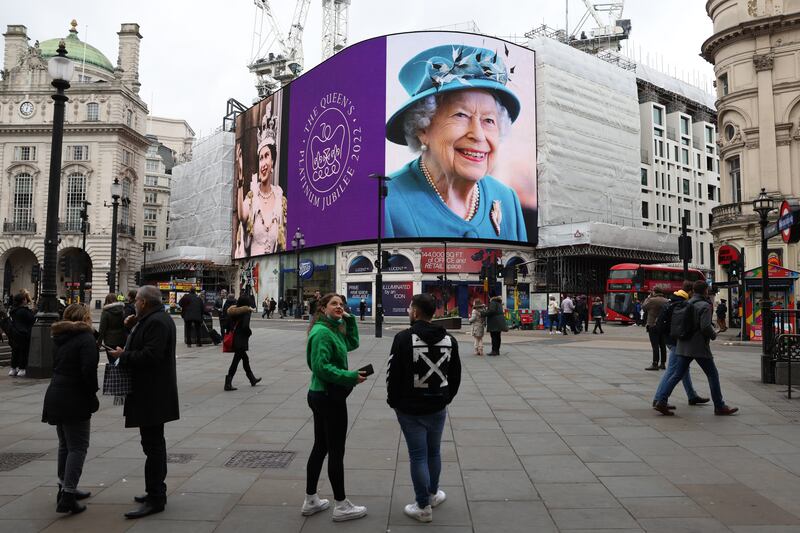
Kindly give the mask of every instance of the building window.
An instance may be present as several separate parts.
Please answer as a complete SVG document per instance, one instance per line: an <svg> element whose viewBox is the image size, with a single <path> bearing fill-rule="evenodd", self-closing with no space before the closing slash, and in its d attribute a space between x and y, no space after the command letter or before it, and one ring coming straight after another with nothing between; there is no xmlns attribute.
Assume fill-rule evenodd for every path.
<svg viewBox="0 0 800 533"><path fill-rule="evenodd" d="M718 86L721 96L727 96L729 93L729 88L728 77L727 73L723 73L718 79Z"/></svg>
<svg viewBox="0 0 800 533"><path fill-rule="evenodd" d="M714 140L714 131L713 127L709 126L705 126L705 140L706 144L713 144Z"/></svg>
<svg viewBox="0 0 800 533"><path fill-rule="evenodd" d="M129 109L126 112L126 124L130 127L132 127L133 123L133 111Z"/></svg>
<svg viewBox="0 0 800 533"><path fill-rule="evenodd" d="M155 237L156 235L156 226L149 225L145 225L144 227L144 231L143 233L144 237Z"/></svg>
<svg viewBox="0 0 800 533"><path fill-rule="evenodd" d="M642 214L642 218L646 219L649 218L649 206L648 202L644 201L642 201L642 205L641 209Z"/></svg>
<svg viewBox="0 0 800 533"><path fill-rule="evenodd" d="M682 186L683 184L682 190L684 195L690 195L690 184L688 179L683 179Z"/></svg>
<svg viewBox="0 0 800 533"><path fill-rule="evenodd" d="M677 162L679 161L679 154L678 147L677 145L673 147L674 160Z"/></svg>
<svg viewBox="0 0 800 533"><path fill-rule="evenodd" d="M79 74L78 77L78 81L83 83L87 83L91 82L92 77L81 74Z"/></svg>
<svg viewBox="0 0 800 533"><path fill-rule="evenodd" d="M714 160L712 156L707 156L706 159L706 170L710 172L714 172Z"/></svg>
<svg viewBox="0 0 800 533"><path fill-rule="evenodd" d="M702 213L698 212L697 215L697 220L698 226L699 228L703 228L703 217Z"/></svg>
<svg viewBox="0 0 800 533"><path fill-rule="evenodd" d="M146 162L146 170L152 172L157 172L159 171L159 167L158 160L152 160L148 159Z"/></svg>
<svg viewBox="0 0 800 533"><path fill-rule="evenodd" d="M145 192L144 197L144 202L146 203L153 204L157 203L157 193L153 192Z"/></svg>
<svg viewBox="0 0 800 533"><path fill-rule="evenodd" d="M741 203L742 199L741 181L740 160L740 156L735 156L727 159L729 177L731 186L732 196L732 202L737 203Z"/></svg>
<svg viewBox="0 0 800 533"><path fill-rule="evenodd" d="M122 163L127 166L134 166L134 157L132 152L128 150L124 149L122 151Z"/></svg>
<svg viewBox="0 0 800 533"><path fill-rule="evenodd" d="M705 257L704 255L705 249L702 243L698 243L698 246L700 254L700 265L705 264Z"/></svg>
<svg viewBox="0 0 800 533"><path fill-rule="evenodd" d="M158 186L158 176L146 175L145 178L145 185L148 186Z"/></svg>
<svg viewBox="0 0 800 533"><path fill-rule="evenodd" d="M643 168L641 170L641 184L645 186L648 185L648 173L647 169Z"/></svg>
<svg viewBox="0 0 800 533"><path fill-rule="evenodd" d="M86 197L86 177L78 173L73 173L68 176L67 181L66 206L66 221L67 225L70 229L79 228L81 223L81 219L80 215L83 208L83 203Z"/></svg>
<svg viewBox="0 0 800 533"><path fill-rule="evenodd" d="M658 125L663 126L663 110L662 108L655 105L653 107L653 120L654 124Z"/></svg>
<svg viewBox="0 0 800 533"><path fill-rule="evenodd" d="M157 210L153 208L145 208L144 211L144 220L147 221L157 221Z"/></svg>
<svg viewBox="0 0 800 533"><path fill-rule="evenodd" d="M669 222L672 222L672 206L669 206L668 208Z"/></svg>
<svg viewBox="0 0 800 533"><path fill-rule="evenodd" d="M680 125L681 135L685 136L689 136L689 118L687 117L682 117L684 116L680 117Z"/></svg>
<svg viewBox="0 0 800 533"><path fill-rule="evenodd" d="M121 224L125 226L130 226L130 201L125 201L127 202L122 202L121 209ZM132 201L131 194L131 182L128 178L122 180L122 198L125 198Z"/></svg>
<svg viewBox="0 0 800 533"><path fill-rule="evenodd" d="M86 145L72 145L67 147L67 159L74 161L84 161L89 160L89 147Z"/></svg>
<svg viewBox="0 0 800 533"><path fill-rule="evenodd" d="M36 146L16 146L14 149L14 161L36 161Z"/></svg>
<svg viewBox="0 0 800 533"><path fill-rule="evenodd" d="M22 173L15 176L15 182L13 212L13 221L16 227L21 229L30 227L33 221L33 207L32 203L33 191L33 178L30 174Z"/></svg>
<svg viewBox="0 0 800 533"><path fill-rule="evenodd" d="M87 103L87 121L99 121L99 104L94 102Z"/></svg>
<svg viewBox="0 0 800 533"><path fill-rule="evenodd" d="M145 242L145 247L146 251L151 252L155 251L155 247L156 243L152 242L147 242L146 244Z"/></svg>
<svg viewBox="0 0 800 533"><path fill-rule="evenodd" d="M683 165L688 166L689 166L689 153L688 149L681 149L681 161Z"/></svg>

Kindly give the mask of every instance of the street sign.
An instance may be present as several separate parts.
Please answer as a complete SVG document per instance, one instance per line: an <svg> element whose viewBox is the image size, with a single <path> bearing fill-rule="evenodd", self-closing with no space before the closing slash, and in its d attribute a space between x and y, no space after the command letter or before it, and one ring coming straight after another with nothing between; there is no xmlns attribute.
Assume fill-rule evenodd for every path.
<svg viewBox="0 0 800 533"><path fill-rule="evenodd" d="M781 233L782 238L785 243L797 243L800 239L800 209L796 201L784 200L781 205L779 213L779 219L776 224L777 228Z"/></svg>

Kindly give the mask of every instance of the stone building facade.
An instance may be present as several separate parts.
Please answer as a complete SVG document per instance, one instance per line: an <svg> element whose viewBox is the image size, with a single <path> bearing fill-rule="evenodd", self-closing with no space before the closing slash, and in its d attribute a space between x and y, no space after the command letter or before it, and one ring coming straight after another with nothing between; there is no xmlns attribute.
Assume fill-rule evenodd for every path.
<svg viewBox="0 0 800 533"><path fill-rule="evenodd" d="M714 24L714 33L702 46L702 56L714 65L716 79L721 185L721 205L713 210L712 232L717 246L729 244L745 253L744 270L756 269L761 263L758 217L752 210L752 202L764 187L769 195L777 200L800 198L800 0L708 0L706 9ZM769 248L772 258L791 270L800 270L800 245L785 245L779 236L770 240ZM724 280L729 276L724 268L717 267L717 279ZM772 221L778 216L773 212Z"/></svg>
<svg viewBox="0 0 800 533"><path fill-rule="evenodd" d="M89 300L101 300L109 290L106 275L111 265L112 202L111 185L116 178L121 182L123 190L118 212L117 289L123 292L134 285L134 274L142 261L142 240L143 192L146 152L150 142L145 136L148 108L139 95L140 83L138 77L140 36L138 24L122 24L119 33L118 61L115 67L103 53L79 39L76 21L64 39L68 55L75 63L75 72L67 96L62 159L57 283L59 296L75 299L82 274L91 288ZM53 112L52 96L54 92L47 71L47 60L55 54L61 38L31 42L24 25L9 25L5 33L4 61L0 86L0 219L3 223L0 239L0 279L3 296L24 288L38 294L39 268L43 263ZM81 212L86 206L89 201L84 252Z"/></svg>

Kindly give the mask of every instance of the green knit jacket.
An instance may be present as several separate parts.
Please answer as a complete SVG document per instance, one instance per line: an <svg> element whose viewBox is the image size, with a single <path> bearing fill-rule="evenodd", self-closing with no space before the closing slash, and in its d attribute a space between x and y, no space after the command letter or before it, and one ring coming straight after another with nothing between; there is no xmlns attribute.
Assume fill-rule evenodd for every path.
<svg viewBox="0 0 800 533"><path fill-rule="evenodd" d="M325 316L317 320L309 333L307 345L307 363L312 372L309 390L314 391L327 391L326 383L333 383L346 386L355 386L357 382L358 372L348 370L348 363L347 352L357 349L359 345L359 335L356 320L352 315L343 318L346 328L344 333L339 332L339 325Z"/></svg>

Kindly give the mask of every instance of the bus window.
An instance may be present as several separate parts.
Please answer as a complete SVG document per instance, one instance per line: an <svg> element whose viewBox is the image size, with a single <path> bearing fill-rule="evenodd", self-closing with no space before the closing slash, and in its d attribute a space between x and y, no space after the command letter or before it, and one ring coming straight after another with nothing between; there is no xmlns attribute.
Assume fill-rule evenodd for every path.
<svg viewBox="0 0 800 533"><path fill-rule="evenodd" d="M636 270L611 270L609 273L608 279L634 279L636 275Z"/></svg>

